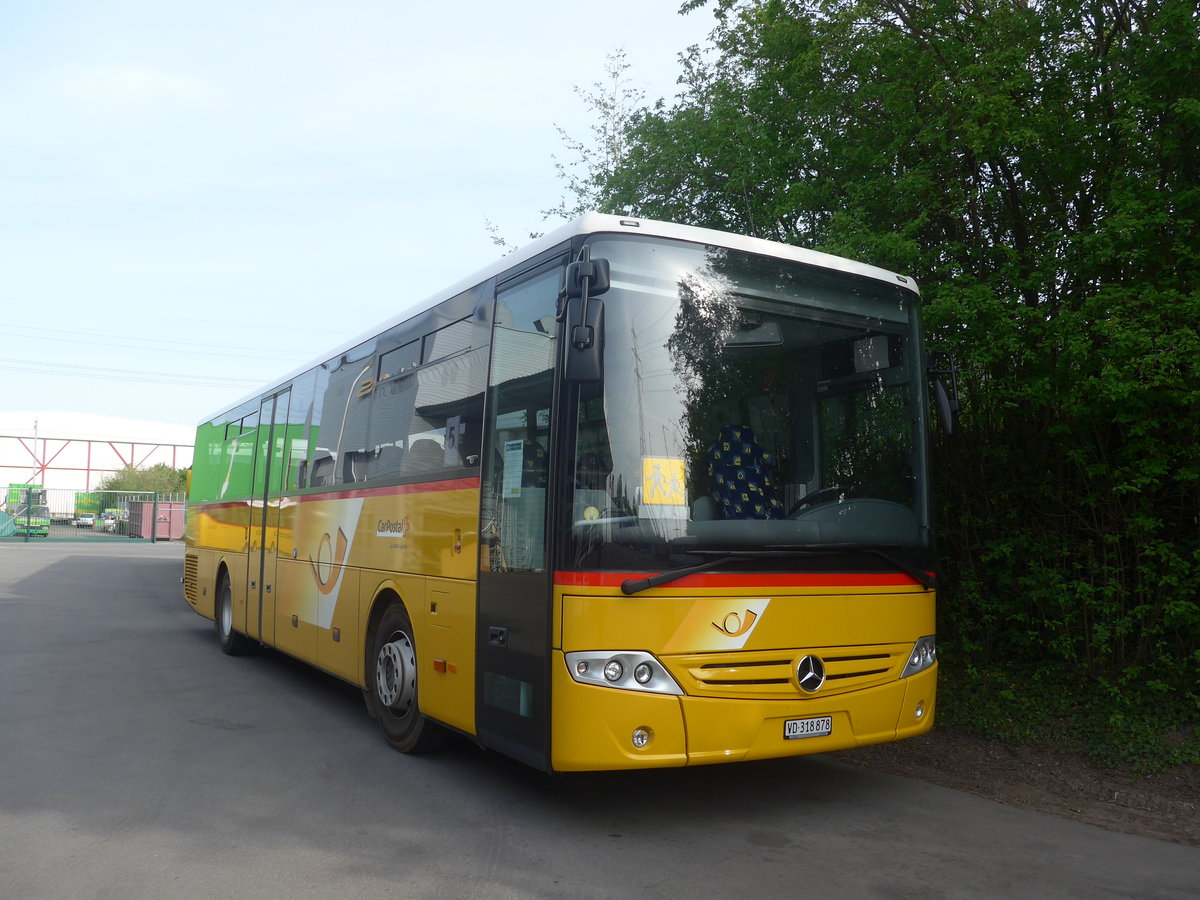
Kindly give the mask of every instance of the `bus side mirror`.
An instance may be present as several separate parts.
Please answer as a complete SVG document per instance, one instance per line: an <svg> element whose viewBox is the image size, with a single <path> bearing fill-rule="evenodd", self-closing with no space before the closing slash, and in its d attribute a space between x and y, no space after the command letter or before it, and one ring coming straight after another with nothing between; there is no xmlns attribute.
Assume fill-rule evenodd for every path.
<svg viewBox="0 0 1200 900"><path fill-rule="evenodd" d="M608 260L603 258L591 259L590 255L569 264L567 268L564 287L567 298L580 298L595 297L609 290L610 286L610 265Z"/></svg>
<svg viewBox="0 0 1200 900"><path fill-rule="evenodd" d="M579 297L568 300L566 314L565 378L570 382L595 382L601 380L604 336L604 302L599 300L588 300Z"/></svg>
<svg viewBox="0 0 1200 900"><path fill-rule="evenodd" d="M609 290L611 284L609 260L601 258L591 259L589 247L585 245L581 250L578 258L566 267L562 296L567 300L565 315L565 352L564 375L569 382L596 382L602 378L603 322L603 302L592 298Z"/></svg>
<svg viewBox="0 0 1200 900"><path fill-rule="evenodd" d="M943 432L948 437L954 436L957 432L958 413L961 407L960 401L956 395L952 395L942 380L938 377L934 382L935 397Z"/></svg>
<svg viewBox="0 0 1200 900"><path fill-rule="evenodd" d="M957 434L958 426L958 414L961 408L958 392L956 364L951 353L944 351L930 351L927 372L933 379L934 395L943 432L948 438ZM949 387L944 379L947 375L949 379Z"/></svg>

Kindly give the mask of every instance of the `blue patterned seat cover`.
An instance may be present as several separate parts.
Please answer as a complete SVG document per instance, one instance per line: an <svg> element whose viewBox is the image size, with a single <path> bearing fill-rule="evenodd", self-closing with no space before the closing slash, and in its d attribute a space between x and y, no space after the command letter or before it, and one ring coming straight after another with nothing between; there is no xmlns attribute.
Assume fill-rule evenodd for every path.
<svg viewBox="0 0 1200 900"><path fill-rule="evenodd" d="M773 472L773 459L757 442L752 428L745 426L725 425L711 449L708 469L710 489L721 517L727 519L784 519L784 510Z"/></svg>

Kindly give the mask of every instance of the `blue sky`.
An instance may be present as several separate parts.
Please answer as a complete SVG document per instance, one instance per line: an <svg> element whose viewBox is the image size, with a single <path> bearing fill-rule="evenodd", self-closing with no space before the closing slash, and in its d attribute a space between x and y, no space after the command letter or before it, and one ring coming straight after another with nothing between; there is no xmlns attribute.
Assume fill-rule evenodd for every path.
<svg viewBox="0 0 1200 900"><path fill-rule="evenodd" d="M606 0L600 3L373 0L141 0L0 0L0 411L68 411L188 425L490 263L500 253L487 232L488 220L512 243L556 224L541 215L564 194L553 163L572 159L555 127L585 139L591 113L575 92L603 79L607 55L623 48L632 82L650 101L675 94L679 51L705 40L713 21L705 9L680 17L677 0Z"/></svg>

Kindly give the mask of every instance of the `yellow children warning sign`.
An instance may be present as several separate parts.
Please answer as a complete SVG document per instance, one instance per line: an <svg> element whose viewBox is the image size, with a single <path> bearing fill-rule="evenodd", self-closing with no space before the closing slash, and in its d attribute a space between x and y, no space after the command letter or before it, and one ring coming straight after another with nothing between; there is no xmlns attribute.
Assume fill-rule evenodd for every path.
<svg viewBox="0 0 1200 900"><path fill-rule="evenodd" d="M642 503L650 505L668 505L677 506L686 504L686 468L684 459L649 457L643 457Z"/></svg>

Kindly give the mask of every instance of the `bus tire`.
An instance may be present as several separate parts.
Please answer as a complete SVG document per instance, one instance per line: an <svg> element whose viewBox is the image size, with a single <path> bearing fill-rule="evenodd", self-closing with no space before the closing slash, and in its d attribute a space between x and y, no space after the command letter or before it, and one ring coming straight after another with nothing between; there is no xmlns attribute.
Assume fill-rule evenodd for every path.
<svg viewBox="0 0 1200 900"><path fill-rule="evenodd" d="M243 655L254 649L254 642L233 628L233 608L231 584L227 573L223 571L218 581L214 622L216 632L222 651L228 655Z"/></svg>
<svg viewBox="0 0 1200 900"><path fill-rule="evenodd" d="M446 734L443 729L422 714L418 705L417 657L411 620L403 604L394 598L387 605L371 633L365 669L365 695L368 711L378 721L389 745L403 753L424 753L444 745Z"/></svg>

